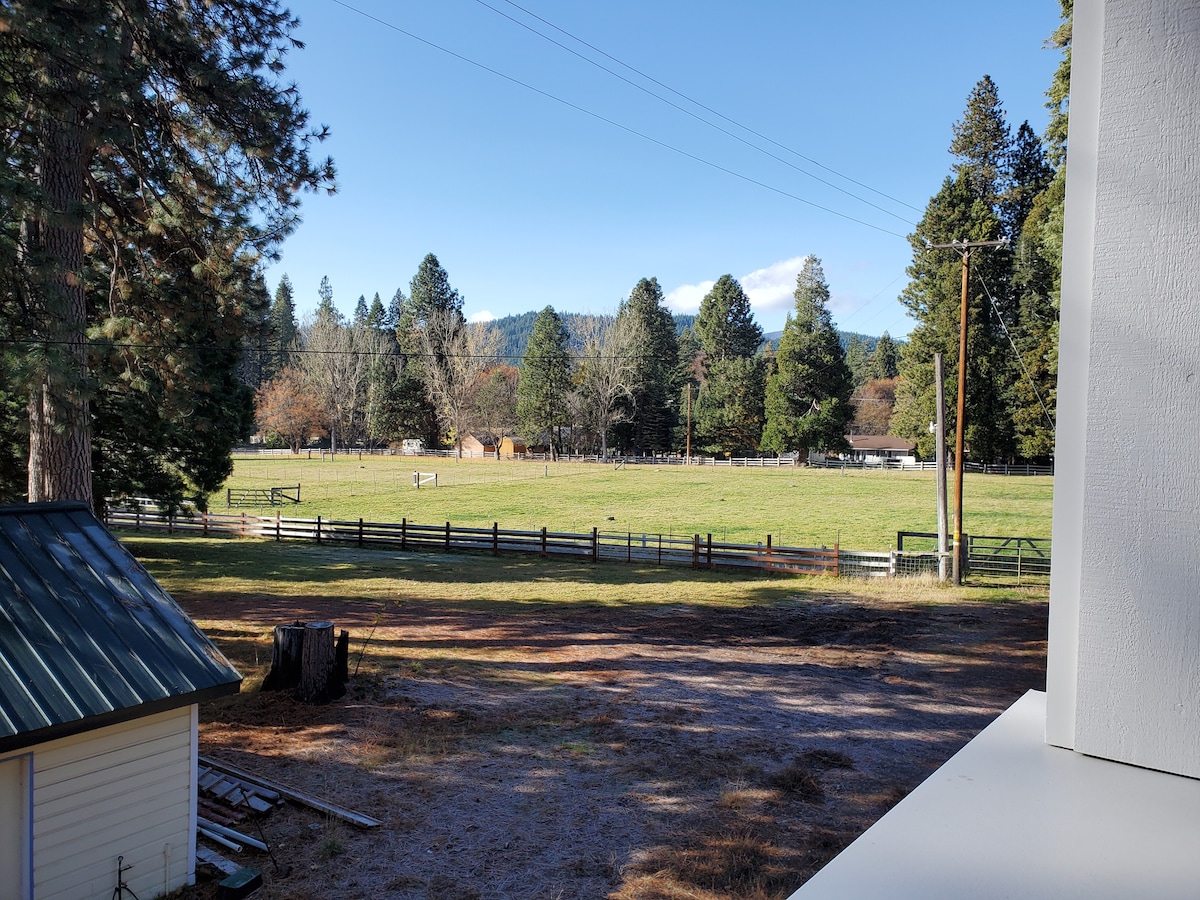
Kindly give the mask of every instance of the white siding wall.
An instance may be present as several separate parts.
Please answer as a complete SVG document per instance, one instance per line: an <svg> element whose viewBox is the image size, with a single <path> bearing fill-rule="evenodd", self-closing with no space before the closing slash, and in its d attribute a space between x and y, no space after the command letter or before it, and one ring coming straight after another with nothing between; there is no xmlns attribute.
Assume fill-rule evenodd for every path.
<svg viewBox="0 0 1200 900"><path fill-rule="evenodd" d="M132 867L124 879L142 900L158 896L189 882L194 876L194 725L194 705L42 745L34 749L33 800L34 896L39 900L86 900L110 897L117 882L117 856L124 856L124 865Z"/></svg>
<svg viewBox="0 0 1200 900"><path fill-rule="evenodd" d="M1056 480L1047 739L1088 754L1200 778L1200 605L1196 599L1196 570L1200 557L1200 315L1200 258L1193 250L1200 236L1200 115L1200 0L1094 0L1076 4L1060 350L1058 444L1062 451Z"/></svg>

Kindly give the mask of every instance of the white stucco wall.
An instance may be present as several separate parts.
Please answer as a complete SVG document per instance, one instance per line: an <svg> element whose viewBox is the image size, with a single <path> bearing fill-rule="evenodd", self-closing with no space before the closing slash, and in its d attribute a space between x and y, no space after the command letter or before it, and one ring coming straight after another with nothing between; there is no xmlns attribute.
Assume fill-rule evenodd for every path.
<svg viewBox="0 0 1200 900"><path fill-rule="evenodd" d="M1196 250L1200 221L1200 0L1084 0L1076 3L1064 262L1058 437L1047 740L1088 754L1200 778L1200 454L1200 255Z"/></svg>

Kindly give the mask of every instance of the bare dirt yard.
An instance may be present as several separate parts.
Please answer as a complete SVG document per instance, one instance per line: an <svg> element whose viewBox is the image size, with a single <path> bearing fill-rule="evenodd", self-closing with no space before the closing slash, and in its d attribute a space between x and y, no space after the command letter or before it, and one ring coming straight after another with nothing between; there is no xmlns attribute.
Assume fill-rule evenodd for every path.
<svg viewBox="0 0 1200 900"><path fill-rule="evenodd" d="M652 900L786 897L1025 691L1044 688L1046 602L910 601L822 593L819 582L792 601L733 608L684 606L538 606L419 603L289 602L286 607L231 595L179 596L182 604L248 675L266 666L272 626L293 620L330 620L351 631L351 671L365 654L345 698L312 708L253 688L202 709L200 752L383 820L380 828L362 831L305 808L278 807L261 824L281 869L264 854L249 852L236 859L264 871L263 898L420 898L426 900L597 898ZM212 880L188 895L213 896Z"/></svg>

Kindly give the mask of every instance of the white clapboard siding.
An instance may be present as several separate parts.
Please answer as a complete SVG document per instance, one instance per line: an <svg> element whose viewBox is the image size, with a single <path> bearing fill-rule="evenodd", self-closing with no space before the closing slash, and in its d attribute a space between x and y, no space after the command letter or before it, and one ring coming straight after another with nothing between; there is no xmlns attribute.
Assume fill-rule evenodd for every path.
<svg viewBox="0 0 1200 900"><path fill-rule="evenodd" d="M124 856L126 884L144 900L161 895L186 883L192 870L190 824L194 766L191 707L186 707L41 745L34 750L33 842L35 857L35 896L40 900L74 900L110 896L117 882L117 857Z"/></svg>

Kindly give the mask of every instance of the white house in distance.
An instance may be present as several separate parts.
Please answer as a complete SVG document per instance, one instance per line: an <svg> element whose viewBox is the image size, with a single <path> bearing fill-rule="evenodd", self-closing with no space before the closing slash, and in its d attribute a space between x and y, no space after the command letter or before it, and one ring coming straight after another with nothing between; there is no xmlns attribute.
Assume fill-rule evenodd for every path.
<svg viewBox="0 0 1200 900"><path fill-rule="evenodd" d="M128 551L96 519L84 503L53 503L0 507L0 900L109 898L118 884L118 858L128 887L143 900L148 900L195 881L197 703L239 690L241 676Z"/></svg>
<svg viewBox="0 0 1200 900"><path fill-rule="evenodd" d="M878 463L888 461L915 463L915 442L899 437L888 435L850 435L846 437L851 449L842 457L849 460L871 463Z"/></svg>
<svg viewBox="0 0 1200 900"><path fill-rule="evenodd" d="M1200 469L1200 257L1192 249L1200 238L1200 0L1078 0L1074 3L1070 121L1063 265L1047 692L1029 692L798 891L795 900L898 898L1152 898L1200 898ZM1148 435L1157 435L1154 455L1128 453Z"/></svg>

